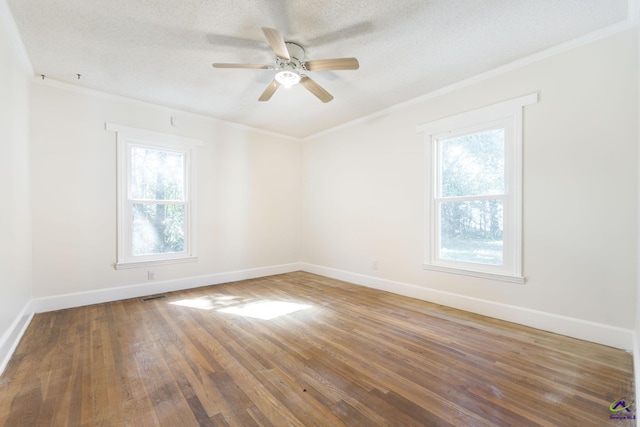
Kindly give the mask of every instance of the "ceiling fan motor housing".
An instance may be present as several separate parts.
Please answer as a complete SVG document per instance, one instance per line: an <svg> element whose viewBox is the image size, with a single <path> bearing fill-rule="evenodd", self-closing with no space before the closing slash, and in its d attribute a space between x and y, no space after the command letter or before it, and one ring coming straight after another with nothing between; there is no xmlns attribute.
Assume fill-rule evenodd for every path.
<svg viewBox="0 0 640 427"><path fill-rule="evenodd" d="M291 42L285 42L285 44L289 53L290 59L288 60L282 58L276 57L276 68L279 70L304 70L304 56L305 52L301 45Z"/></svg>

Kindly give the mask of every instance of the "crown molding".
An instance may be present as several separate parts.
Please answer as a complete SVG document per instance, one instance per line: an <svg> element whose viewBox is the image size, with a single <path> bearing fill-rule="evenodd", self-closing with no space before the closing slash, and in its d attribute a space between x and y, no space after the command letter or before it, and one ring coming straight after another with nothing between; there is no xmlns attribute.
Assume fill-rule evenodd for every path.
<svg viewBox="0 0 640 427"><path fill-rule="evenodd" d="M423 102L523 67L584 45L598 41L638 26L640 22L640 0L628 0L628 7L627 18L620 22L521 59L425 94L328 129L302 137L297 137L270 131L220 119L194 112L151 103L63 82L47 78L43 80L37 77L36 82L95 96L103 97L128 103L147 106L172 112L178 112L197 118L228 126L240 130L257 133L267 136L299 142L311 140L340 130L345 129ZM6 0L0 0L0 19L4 24L24 68L30 75L34 74L33 68L25 49Z"/></svg>
<svg viewBox="0 0 640 427"><path fill-rule="evenodd" d="M638 25L638 12L640 0L629 0L629 12L626 20L561 44L555 46L505 65L493 69L433 91L397 104L351 121L302 138L303 141L311 140L331 133L358 125L406 108L444 95L523 67L574 49L609 37L633 28Z"/></svg>
<svg viewBox="0 0 640 427"><path fill-rule="evenodd" d="M208 116L190 111L140 100L85 87L64 82L50 78L45 76L33 76L33 83L56 88L73 92L80 94L92 96L104 99L123 103L151 108L175 115L176 113L212 123L226 126L240 130L259 134L271 137L299 142L301 138L296 137L249 126Z"/></svg>

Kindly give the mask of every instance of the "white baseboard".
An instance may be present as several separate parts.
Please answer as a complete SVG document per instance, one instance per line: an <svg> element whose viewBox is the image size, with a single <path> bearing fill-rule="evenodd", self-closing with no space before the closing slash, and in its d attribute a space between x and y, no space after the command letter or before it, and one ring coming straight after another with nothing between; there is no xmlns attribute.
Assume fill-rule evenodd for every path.
<svg viewBox="0 0 640 427"><path fill-rule="evenodd" d="M91 291L58 295L47 297L35 298L32 302L32 312L37 313L64 309L145 296L230 282L298 271L302 268L300 262L282 265L263 267L184 278L162 281L154 281L137 284Z"/></svg>
<svg viewBox="0 0 640 427"><path fill-rule="evenodd" d="M636 377L636 385L640 385L640 350L637 336L632 330L491 301L379 278L307 263L292 263L282 265L256 268L164 281L156 281L133 285L32 299L22 310L6 333L0 339L0 374L5 367L35 313L64 309L180 290L292 272L301 270L369 287L415 298L540 329L633 352Z"/></svg>
<svg viewBox="0 0 640 427"><path fill-rule="evenodd" d="M48 297L34 298L27 303L0 339L0 375L2 374L35 313L64 309L156 294L211 285L256 278L302 270L300 262L282 265L263 267L164 281L156 281L140 284L75 293L64 294Z"/></svg>
<svg viewBox="0 0 640 427"><path fill-rule="evenodd" d="M25 332L33 317L33 313L30 302L28 302L19 313L7 330L0 339L0 376L2 374Z"/></svg>
<svg viewBox="0 0 640 427"><path fill-rule="evenodd" d="M428 288L411 284L398 282L341 270L306 263L302 263L301 270L372 288L386 291L467 311L548 331L575 338L622 349L629 352L634 351L634 331L627 329L526 308ZM637 357L637 352L633 353Z"/></svg>

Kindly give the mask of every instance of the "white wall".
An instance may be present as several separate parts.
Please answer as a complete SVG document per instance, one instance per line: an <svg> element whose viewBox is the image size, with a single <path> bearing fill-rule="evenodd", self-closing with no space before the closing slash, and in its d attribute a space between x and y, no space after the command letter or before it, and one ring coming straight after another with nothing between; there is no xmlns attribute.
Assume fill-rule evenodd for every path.
<svg viewBox="0 0 640 427"><path fill-rule="evenodd" d="M516 307L523 313L543 313L630 330L634 329L637 257L638 141L638 72L636 31L630 30L441 95L392 110L306 141L303 154L304 188L303 236L305 261L315 271L356 278L363 283L397 285L396 291L440 297L439 301L465 301L465 308L474 311L474 304L490 302L497 309ZM520 285L423 270L424 224L424 181L425 169L423 136L416 133L416 126L440 118L534 92L540 92L540 103L525 108L524 125L524 272L528 282ZM378 261L379 270L372 270L372 262Z"/></svg>
<svg viewBox="0 0 640 427"><path fill-rule="evenodd" d="M14 46L14 42L4 12L0 10L0 179L2 191L0 197L0 373L3 367L3 362L10 352L18 331L26 321L26 308L31 296L31 238L29 192L29 153L28 120L29 79L23 62Z"/></svg>
<svg viewBox="0 0 640 427"><path fill-rule="evenodd" d="M117 287L147 283L147 267L115 271L116 251L116 134L105 130L105 122L200 139L205 145L197 149L197 202L198 262L154 267L156 281L167 281L211 275L217 273L294 263L300 261L301 146L298 142L255 132L206 118L87 91L81 91L65 85L36 81L32 86L31 111L31 150L33 209L33 288L35 298L102 290ZM172 115L178 117L181 125L175 129L169 122Z"/></svg>

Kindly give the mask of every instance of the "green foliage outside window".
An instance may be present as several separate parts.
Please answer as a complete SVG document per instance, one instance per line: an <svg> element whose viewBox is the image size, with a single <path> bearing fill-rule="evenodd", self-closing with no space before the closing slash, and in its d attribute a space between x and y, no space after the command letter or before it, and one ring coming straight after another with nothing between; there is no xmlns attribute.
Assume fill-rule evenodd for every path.
<svg viewBox="0 0 640 427"><path fill-rule="evenodd" d="M132 251L133 255L154 254L172 252L180 252L184 250L185 228L185 194L184 153L167 151L137 146L132 146L131 151L131 197L134 201L132 212Z"/></svg>
<svg viewBox="0 0 640 427"><path fill-rule="evenodd" d="M456 137L439 141L440 179L439 197L440 229L440 255L442 259L497 265L502 265L503 233L503 201L501 197L505 191L504 164L504 129L495 129Z"/></svg>

